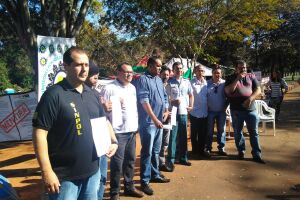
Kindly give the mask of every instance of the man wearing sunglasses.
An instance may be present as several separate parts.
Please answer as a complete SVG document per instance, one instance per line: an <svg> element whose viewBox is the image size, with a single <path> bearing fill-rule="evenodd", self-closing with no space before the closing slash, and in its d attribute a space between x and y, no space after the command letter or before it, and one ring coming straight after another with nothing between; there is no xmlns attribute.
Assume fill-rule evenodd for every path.
<svg viewBox="0 0 300 200"><path fill-rule="evenodd" d="M225 80L222 79L222 70L218 65L214 65L212 72L212 79L208 80L207 83L208 93L207 97L208 113L208 134L206 148L207 154L211 154L212 147L214 128L215 120L217 127L217 133L218 151L219 155L227 156L227 154L225 151L226 133L225 132L226 112L225 112L227 104L226 103L226 99L224 91L225 84Z"/></svg>

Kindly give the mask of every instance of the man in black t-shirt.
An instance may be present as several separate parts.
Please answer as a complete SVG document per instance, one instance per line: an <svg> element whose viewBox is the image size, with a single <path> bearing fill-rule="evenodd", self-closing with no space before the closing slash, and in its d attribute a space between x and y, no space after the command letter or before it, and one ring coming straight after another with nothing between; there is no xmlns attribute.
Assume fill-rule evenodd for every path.
<svg viewBox="0 0 300 200"><path fill-rule="evenodd" d="M90 88L83 84L88 75L89 67L89 61L86 53L81 49L77 47L72 47L65 52L63 59L64 65L67 75L66 79L51 87L44 93L36 109L33 119L33 142L36 154L42 173L42 177L46 188L49 193L49 199L86 199L93 200L97 199L97 191L99 184L99 161L94 144L90 119L105 117L104 111L95 94ZM110 124L108 123L109 130L112 131Z"/></svg>
<svg viewBox="0 0 300 200"><path fill-rule="evenodd" d="M261 150L259 141L258 126L258 119L256 110L255 105L255 99L261 92L258 81L253 73L247 73L247 66L245 61L239 60L236 65L236 69L235 73L227 78L225 84L225 92L229 101L230 105L231 115L232 119L232 123L234 130L235 143L238 151L238 158L242 160L244 159L245 150L245 141L242 130L243 128L244 122L246 123L250 138L250 142L252 149L251 154L252 152L253 161L260 163L265 163L261 157Z"/></svg>

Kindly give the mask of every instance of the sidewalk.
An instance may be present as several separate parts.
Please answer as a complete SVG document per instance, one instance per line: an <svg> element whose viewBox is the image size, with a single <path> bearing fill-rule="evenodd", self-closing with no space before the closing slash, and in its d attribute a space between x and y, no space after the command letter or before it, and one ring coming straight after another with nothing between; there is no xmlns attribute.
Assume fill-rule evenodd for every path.
<svg viewBox="0 0 300 200"><path fill-rule="evenodd" d="M268 124L266 133L261 133L260 141L262 148L263 157L267 164L263 165L251 161L251 150L248 138L246 142L247 148L246 157L245 161L235 160L236 151L233 138L227 141L226 149L229 154L228 157L213 156L210 160L191 160L193 165L189 167L177 165L174 173L163 173L169 178L171 178L171 182L167 184L151 184L155 192L154 196L146 196L142 199L170 199L203 200L207 199L214 200L220 199L241 200L272 200L300 199L300 193L289 189L294 185L300 184L300 120L300 87L296 87L286 95L282 108L281 119L276 126L276 136L272 136L272 129L271 124ZM39 174L38 167L34 154L31 141L19 143L0 143L0 173L9 179L12 184L19 194L21 199L28 200L37 200L41 199L41 192L42 186ZM139 168L137 164L136 171L136 186L139 187ZM121 196L123 200L135 199ZM137 154L139 154L140 143L137 148ZM108 191L106 191L105 198L108 199ZM216 150L216 144L214 143L214 150Z"/></svg>

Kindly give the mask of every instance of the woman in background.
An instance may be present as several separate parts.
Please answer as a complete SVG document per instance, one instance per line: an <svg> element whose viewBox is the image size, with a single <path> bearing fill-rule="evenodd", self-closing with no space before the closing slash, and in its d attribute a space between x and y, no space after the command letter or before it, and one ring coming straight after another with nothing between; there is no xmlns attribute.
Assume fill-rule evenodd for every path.
<svg viewBox="0 0 300 200"><path fill-rule="evenodd" d="M273 71L270 78L268 85L270 87L271 91L269 106L275 109L276 110L276 114L275 116L277 121L279 119L280 107L283 100L284 95L288 90L288 86L286 82L281 76L280 72L276 71ZM283 91L284 88L284 93Z"/></svg>

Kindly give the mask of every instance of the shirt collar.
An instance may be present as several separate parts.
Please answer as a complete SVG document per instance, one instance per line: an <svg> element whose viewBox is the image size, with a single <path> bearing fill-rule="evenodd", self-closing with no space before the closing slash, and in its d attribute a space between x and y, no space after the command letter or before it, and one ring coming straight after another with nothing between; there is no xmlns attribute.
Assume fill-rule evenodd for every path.
<svg viewBox="0 0 300 200"><path fill-rule="evenodd" d="M206 82L206 80L202 77L199 81L195 76L195 83L201 85L205 84Z"/></svg>
<svg viewBox="0 0 300 200"><path fill-rule="evenodd" d="M65 78L60 82L57 84L59 84L66 90L74 91L79 92L72 86L71 85ZM87 85L83 83L83 92L87 91L91 91L91 88L87 86Z"/></svg>
<svg viewBox="0 0 300 200"><path fill-rule="evenodd" d="M151 75L149 71L148 70L144 73L147 77L152 78L158 77L156 76Z"/></svg>

